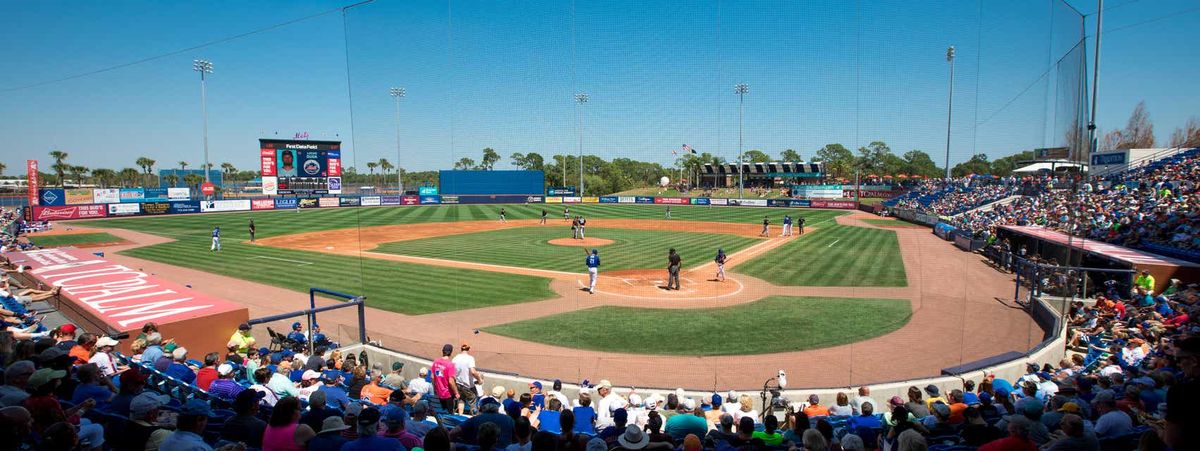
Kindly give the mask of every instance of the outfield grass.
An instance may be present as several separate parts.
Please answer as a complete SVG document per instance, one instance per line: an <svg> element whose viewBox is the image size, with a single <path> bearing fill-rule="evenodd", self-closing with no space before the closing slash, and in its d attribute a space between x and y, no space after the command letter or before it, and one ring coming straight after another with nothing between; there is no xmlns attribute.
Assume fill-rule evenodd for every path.
<svg viewBox="0 0 1200 451"><path fill-rule="evenodd" d="M544 208L551 218L561 220L564 204L537 204L531 205L458 205L351 208L329 208L305 210L298 213L294 210L275 210L248 212L117 218L98 220L71 221L82 226L101 228L122 228L173 237L190 236L206 238L214 226L221 226L223 238L229 240L248 240L247 223L253 217L259 238L305 232L382 225L456 221L497 220L500 208L505 208L508 219L536 219ZM673 220L707 221L760 224L764 215L769 216L774 224L780 224L784 214L806 217L809 226L846 213L840 211L770 208L743 208L688 206L671 206ZM580 214L592 219L616 218L621 219L664 219L666 205L568 204L572 215Z"/></svg>
<svg viewBox="0 0 1200 451"><path fill-rule="evenodd" d="M226 241L221 252L209 252L209 239L186 237L178 241L123 251L123 255L185 267L279 287L305 293L309 287L319 287L354 294L366 294L368 306L385 310L414 315L518 303L550 298L557 295L549 288L550 278L440 267L333 255L244 244Z"/></svg>
<svg viewBox="0 0 1200 451"><path fill-rule="evenodd" d="M703 356L759 354L805 350L834 346L884 335L902 327L911 317L909 302L904 300L772 296L749 303L730 307L686 310L658 309L606 306L495 326L483 329L490 333L559 346L620 353ZM613 327L613 325L637 325L630 327Z"/></svg>
<svg viewBox="0 0 1200 451"><path fill-rule="evenodd" d="M586 250L582 248L548 244L549 240L568 237L569 230L565 227L534 226L413 240L382 244L376 251L388 253L550 270L579 272L583 270ZM756 243L759 239L726 234L698 233L672 231L619 229L587 227L587 237L613 240L612 244L598 247L602 263L601 272L627 269L665 268L668 248L675 248L683 260L685 268L709 262L720 247L730 254Z"/></svg>
<svg viewBox="0 0 1200 451"><path fill-rule="evenodd" d="M927 228L924 226L900 220L877 219L863 219L864 222L881 227L910 228Z"/></svg>
<svg viewBox="0 0 1200 451"><path fill-rule="evenodd" d="M832 224L793 240L788 243L738 266L734 271L763 279L774 284L784 286L819 286L902 287L907 285L906 276L895 231Z"/></svg>
<svg viewBox="0 0 1200 451"><path fill-rule="evenodd" d="M124 240L108 233L93 233L33 236L29 237L29 241L34 244L41 247L58 247L106 243L116 243L123 242Z"/></svg>

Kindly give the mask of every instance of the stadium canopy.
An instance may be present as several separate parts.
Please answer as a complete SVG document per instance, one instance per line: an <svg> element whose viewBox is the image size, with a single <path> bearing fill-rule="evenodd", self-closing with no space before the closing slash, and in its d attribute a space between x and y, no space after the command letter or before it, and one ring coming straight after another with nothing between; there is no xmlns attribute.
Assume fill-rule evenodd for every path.
<svg viewBox="0 0 1200 451"><path fill-rule="evenodd" d="M1033 173L1045 171L1049 172L1057 170L1062 170L1066 168L1076 168L1082 171L1087 171L1087 166L1082 164L1065 161L1045 161L1030 164L1013 170L1014 173Z"/></svg>
<svg viewBox="0 0 1200 451"><path fill-rule="evenodd" d="M823 173L823 163L777 162L760 163L745 163L740 165L743 174L757 176L784 177L820 177ZM739 164L705 164L703 168L703 175L735 175L739 173Z"/></svg>

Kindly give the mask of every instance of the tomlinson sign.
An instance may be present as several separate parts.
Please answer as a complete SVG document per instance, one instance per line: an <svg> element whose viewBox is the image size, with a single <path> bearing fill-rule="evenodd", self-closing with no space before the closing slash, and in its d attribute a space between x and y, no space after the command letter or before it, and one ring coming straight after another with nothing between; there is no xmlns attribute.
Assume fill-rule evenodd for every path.
<svg viewBox="0 0 1200 451"><path fill-rule="evenodd" d="M238 311L243 319L247 316L246 309L130 268L73 248L61 248L15 253L11 258L33 268L29 273L48 285L60 286L68 298L108 325L119 331L137 328L147 322L170 323Z"/></svg>

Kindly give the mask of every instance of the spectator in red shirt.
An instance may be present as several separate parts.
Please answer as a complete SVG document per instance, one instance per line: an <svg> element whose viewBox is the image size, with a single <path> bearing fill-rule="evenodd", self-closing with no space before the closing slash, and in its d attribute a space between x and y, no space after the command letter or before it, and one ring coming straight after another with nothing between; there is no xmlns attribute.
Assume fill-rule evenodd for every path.
<svg viewBox="0 0 1200 451"><path fill-rule="evenodd" d="M219 353L213 352L205 355L204 362L204 366L196 372L195 385L203 390L208 391L212 382L216 380L219 376L216 368L219 358Z"/></svg>
<svg viewBox="0 0 1200 451"><path fill-rule="evenodd" d="M456 373L455 366L450 358L454 347L450 344L444 344L442 351L442 357L434 361L432 367L434 391L443 409L447 411L454 411L456 407L456 401L459 397L457 385L454 380Z"/></svg>
<svg viewBox="0 0 1200 451"><path fill-rule="evenodd" d="M1008 418L1008 423L1007 427L1009 435L1003 438L988 443L978 448L978 451L1037 451L1039 447L1029 438L1030 426L1030 420L1022 415L1013 415Z"/></svg>

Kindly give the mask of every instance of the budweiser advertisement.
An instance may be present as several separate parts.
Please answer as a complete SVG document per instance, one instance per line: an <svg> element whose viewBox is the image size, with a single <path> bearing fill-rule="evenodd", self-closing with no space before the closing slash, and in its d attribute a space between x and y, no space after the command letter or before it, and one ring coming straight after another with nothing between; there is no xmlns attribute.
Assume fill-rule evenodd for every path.
<svg viewBox="0 0 1200 451"><path fill-rule="evenodd" d="M33 220L40 221L68 220L73 219L102 218L107 216L108 210L107 205L101 204L87 204L85 205L51 206L41 206L33 207Z"/></svg>

